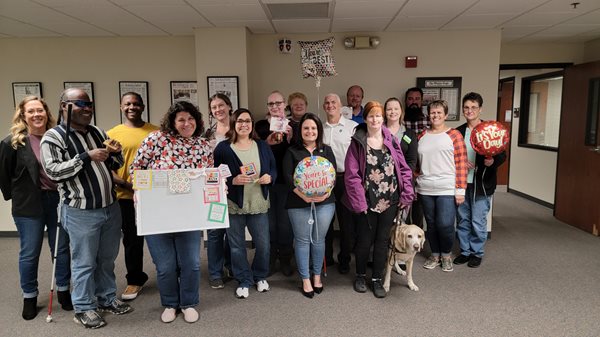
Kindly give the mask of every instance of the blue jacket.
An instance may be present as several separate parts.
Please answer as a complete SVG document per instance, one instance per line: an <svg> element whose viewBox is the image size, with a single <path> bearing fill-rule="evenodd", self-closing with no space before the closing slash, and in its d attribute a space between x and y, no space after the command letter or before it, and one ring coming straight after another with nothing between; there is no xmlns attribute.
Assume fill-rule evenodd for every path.
<svg viewBox="0 0 600 337"><path fill-rule="evenodd" d="M235 176L241 174L240 167L244 165L231 147L229 140L225 140L220 142L214 150L214 166L217 167L221 164L225 164L228 166L232 176L227 179L228 193L228 199L237 204L241 208L243 207L244 193L244 185L233 185L232 181ZM271 177L271 184L267 185L261 185L262 192L265 199L268 198L269 186L275 182L277 178L277 169L275 159L270 147L265 141L259 140L254 140L257 144L258 148L260 163L260 176L268 173Z"/></svg>

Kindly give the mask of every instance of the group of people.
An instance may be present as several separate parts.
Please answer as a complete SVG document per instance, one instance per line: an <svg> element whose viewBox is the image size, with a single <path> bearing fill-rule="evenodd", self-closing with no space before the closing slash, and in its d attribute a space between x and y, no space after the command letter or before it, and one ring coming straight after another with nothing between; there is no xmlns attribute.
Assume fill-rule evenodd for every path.
<svg viewBox="0 0 600 337"><path fill-rule="evenodd" d="M229 228L208 230L207 244L209 287L220 290L231 277L238 281L235 297L245 299L254 286L259 293L271 290L267 278L278 270L287 277L293 274L292 262L295 258L303 297L312 298L323 291L322 268L336 264L333 255L333 225L336 214L340 232L338 269L341 274L349 273L352 253L355 257L354 291L365 293L370 287L376 298L386 297L382 281L393 219L408 214L406 221L422 226L423 214L427 223L426 237L432 252L423 267L450 272L455 264L481 265L487 233L486 217L496 185L496 169L505 159L504 152L490 159L475 153L468 141L472 128L481 122L482 96L468 92L461 104L467 122L455 130L445 125L449 107L445 101L433 101L423 110L423 92L418 88L407 89L404 109L400 99L390 98L383 104L372 100L363 105L364 90L356 84L347 89L347 102L352 111L351 119L342 116L342 103L337 93L324 96L325 121L307 111L308 101L303 93L293 93L287 99L277 90L267 97L267 118L259 120L249 109L233 109L228 96L219 93L209 98L209 126L205 130L200 112L192 103L174 102L157 127L141 119L145 102L134 92L123 94L120 107L124 122L106 132L90 124L94 113L92 101L83 90L72 88L62 92L58 125L42 97L28 96L17 106L9 136L0 144L0 186L5 199L12 200L12 214L20 236L19 270L24 301L22 316L28 320L37 316L37 272L44 231L47 227L50 250L56 251L56 279L58 300L63 310L75 310L75 321L88 328L99 328L107 324L100 312L126 314L133 309L126 301L136 299L149 277L143 270L144 238L154 262L163 313L160 319L166 323L174 321L180 311L187 323L198 321L201 231L182 232L137 236L132 178L136 169L190 169L227 165L232 175L226 179ZM298 163L310 156L325 157L336 169L336 181L331 193L315 196L306 194L294 186L293 174ZM128 285L118 300L114 268L122 233ZM247 228L256 251L251 264L248 260L245 234ZM270 120L290 118L285 130L271 131ZM451 254L456 224L461 254L452 260ZM249 176L243 167L253 165L255 173ZM56 232L63 230L61 234L55 248ZM112 146L105 145L107 139L114 140ZM367 279L368 265L372 273Z"/></svg>

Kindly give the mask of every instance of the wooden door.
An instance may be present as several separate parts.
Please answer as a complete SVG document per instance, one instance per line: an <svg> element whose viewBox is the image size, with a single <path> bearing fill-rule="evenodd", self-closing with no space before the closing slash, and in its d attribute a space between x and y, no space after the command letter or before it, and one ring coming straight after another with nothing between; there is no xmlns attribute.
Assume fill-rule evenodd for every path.
<svg viewBox="0 0 600 337"><path fill-rule="evenodd" d="M497 121L501 122L510 132L512 129L511 125L512 121L514 86L515 77L511 77L499 80L498 100L497 109ZM506 150L507 159L505 163L498 168L497 175L497 185L508 185L510 153L510 146L508 146Z"/></svg>
<svg viewBox="0 0 600 337"><path fill-rule="evenodd" d="M554 214L556 218L566 223L597 235L600 225L600 208L599 204L600 178L600 153L594 149L598 148L597 138L595 145L586 146L586 127L590 98L590 80L600 78L600 61L567 67L564 74L558 159ZM597 115L600 111L595 111Z"/></svg>

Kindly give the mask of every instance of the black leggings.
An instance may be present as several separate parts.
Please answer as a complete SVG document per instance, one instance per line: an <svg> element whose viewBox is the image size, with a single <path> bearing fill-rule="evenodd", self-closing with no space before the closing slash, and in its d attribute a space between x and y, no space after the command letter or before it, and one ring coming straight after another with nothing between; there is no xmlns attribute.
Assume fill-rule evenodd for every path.
<svg viewBox="0 0 600 337"><path fill-rule="evenodd" d="M366 268L371 246L373 244L373 260L372 279L381 279L385 266L390 238L390 231L399 206L393 205L382 213L377 213L370 210L366 213L354 214L356 218L357 233L355 250L356 264L356 270L357 274L366 274Z"/></svg>

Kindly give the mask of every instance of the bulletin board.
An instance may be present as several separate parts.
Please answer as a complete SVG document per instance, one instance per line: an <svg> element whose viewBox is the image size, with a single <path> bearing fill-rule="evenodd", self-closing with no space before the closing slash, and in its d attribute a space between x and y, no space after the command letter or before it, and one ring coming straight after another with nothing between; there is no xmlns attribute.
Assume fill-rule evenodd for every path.
<svg viewBox="0 0 600 337"><path fill-rule="evenodd" d="M137 234L142 235L181 232L229 227L225 179L219 177L218 169L195 169L191 170L138 170L134 172L135 205L136 213ZM171 174L174 171L184 172L184 176ZM184 177L184 182L176 181L180 177Z"/></svg>
<svg viewBox="0 0 600 337"><path fill-rule="evenodd" d="M459 121L461 110L461 97L462 77L417 77L417 87L421 88L423 92L423 106L426 106L434 100L445 100L448 104L448 112L447 121Z"/></svg>

